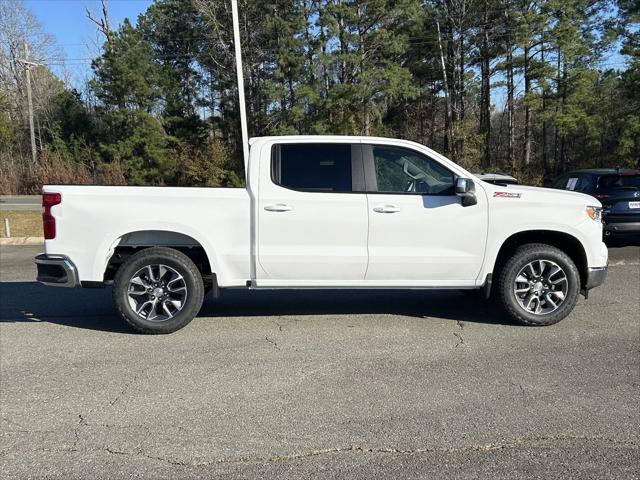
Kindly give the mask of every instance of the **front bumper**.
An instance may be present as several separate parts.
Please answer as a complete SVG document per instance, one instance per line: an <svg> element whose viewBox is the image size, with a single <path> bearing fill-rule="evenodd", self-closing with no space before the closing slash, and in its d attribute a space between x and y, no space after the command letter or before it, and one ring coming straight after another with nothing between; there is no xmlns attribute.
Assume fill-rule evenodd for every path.
<svg viewBox="0 0 640 480"><path fill-rule="evenodd" d="M611 235L636 234L640 234L640 222L614 222L610 223L605 223L604 227L605 235Z"/></svg>
<svg viewBox="0 0 640 480"><path fill-rule="evenodd" d="M587 273L587 277L584 289L586 291L599 286L603 284L605 280L607 275L608 267L599 267L597 268L589 268Z"/></svg>
<svg viewBox="0 0 640 480"><path fill-rule="evenodd" d="M35 257L35 262L37 269L37 281L46 285L52 286L69 287L75 287L80 285L77 269L71 260L67 257L63 255L53 255L41 254Z"/></svg>

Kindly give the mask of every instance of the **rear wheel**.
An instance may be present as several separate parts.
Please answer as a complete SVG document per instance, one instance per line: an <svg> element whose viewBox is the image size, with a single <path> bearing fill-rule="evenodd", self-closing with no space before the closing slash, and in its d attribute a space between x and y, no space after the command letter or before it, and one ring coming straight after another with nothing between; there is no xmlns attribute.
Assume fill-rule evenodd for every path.
<svg viewBox="0 0 640 480"><path fill-rule="evenodd" d="M555 324L567 316L573 309L578 299L580 288L580 276L576 266L569 256L557 248L544 244L527 244L518 248L502 269L499 276L498 293L502 304L509 315L520 324L542 326Z"/></svg>
<svg viewBox="0 0 640 480"><path fill-rule="evenodd" d="M119 269L114 280L113 295L114 303L124 319L138 331L153 334L171 333L184 327L196 316L202 305L204 293L204 287L202 277L194 263L184 254L174 249L161 247L151 247L131 256Z"/></svg>

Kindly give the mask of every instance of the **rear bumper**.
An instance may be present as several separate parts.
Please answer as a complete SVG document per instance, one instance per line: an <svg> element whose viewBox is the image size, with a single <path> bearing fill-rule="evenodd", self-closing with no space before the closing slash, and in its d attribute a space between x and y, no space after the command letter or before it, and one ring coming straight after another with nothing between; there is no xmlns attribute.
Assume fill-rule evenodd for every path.
<svg viewBox="0 0 640 480"><path fill-rule="evenodd" d="M35 257L35 262L37 269L37 281L46 285L52 286L69 287L75 287L80 285L77 269L71 260L67 257L63 255L53 255L41 254Z"/></svg>
<svg viewBox="0 0 640 480"><path fill-rule="evenodd" d="M603 284L605 280L607 275L608 267L601 267L597 268L589 268L587 274L587 279L583 290L589 290L593 288L597 287Z"/></svg>

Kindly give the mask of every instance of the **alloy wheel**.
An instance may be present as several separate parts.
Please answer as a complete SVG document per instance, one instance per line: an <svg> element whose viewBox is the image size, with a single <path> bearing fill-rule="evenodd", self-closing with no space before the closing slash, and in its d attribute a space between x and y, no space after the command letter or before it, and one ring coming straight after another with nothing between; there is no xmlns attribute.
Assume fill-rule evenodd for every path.
<svg viewBox="0 0 640 480"><path fill-rule="evenodd" d="M566 273L557 263L549 260L535 260L524 266L517 275L514 282L514 294L521 308L530 313L538 315L545 315L555 311L564 303L568 290L568 281Z"/></svg>
<svg viewBox="0 0 640 480"><path fill-rule="evenodd" d="M187 285L183 276L176 270L168 265L160 264L146 266L137 271L130 280L127 291L127 298L130 306L140 318L153 322L162 322L172 318L181 311L185 304L187 297Z"/></svg>

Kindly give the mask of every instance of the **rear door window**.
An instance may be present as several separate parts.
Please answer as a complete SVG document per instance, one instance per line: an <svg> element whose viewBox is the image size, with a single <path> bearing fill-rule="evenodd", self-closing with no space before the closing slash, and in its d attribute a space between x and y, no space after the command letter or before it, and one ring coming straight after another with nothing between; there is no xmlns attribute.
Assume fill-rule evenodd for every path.
<svg viewBox="0 0 640 480"><path fill-rule="evenodd" d="M274 183L283 187L295 190L323 192L353 192L353 177L351 144L344 144L288 144L274 145L272 153L272 179Z"/></svg>

